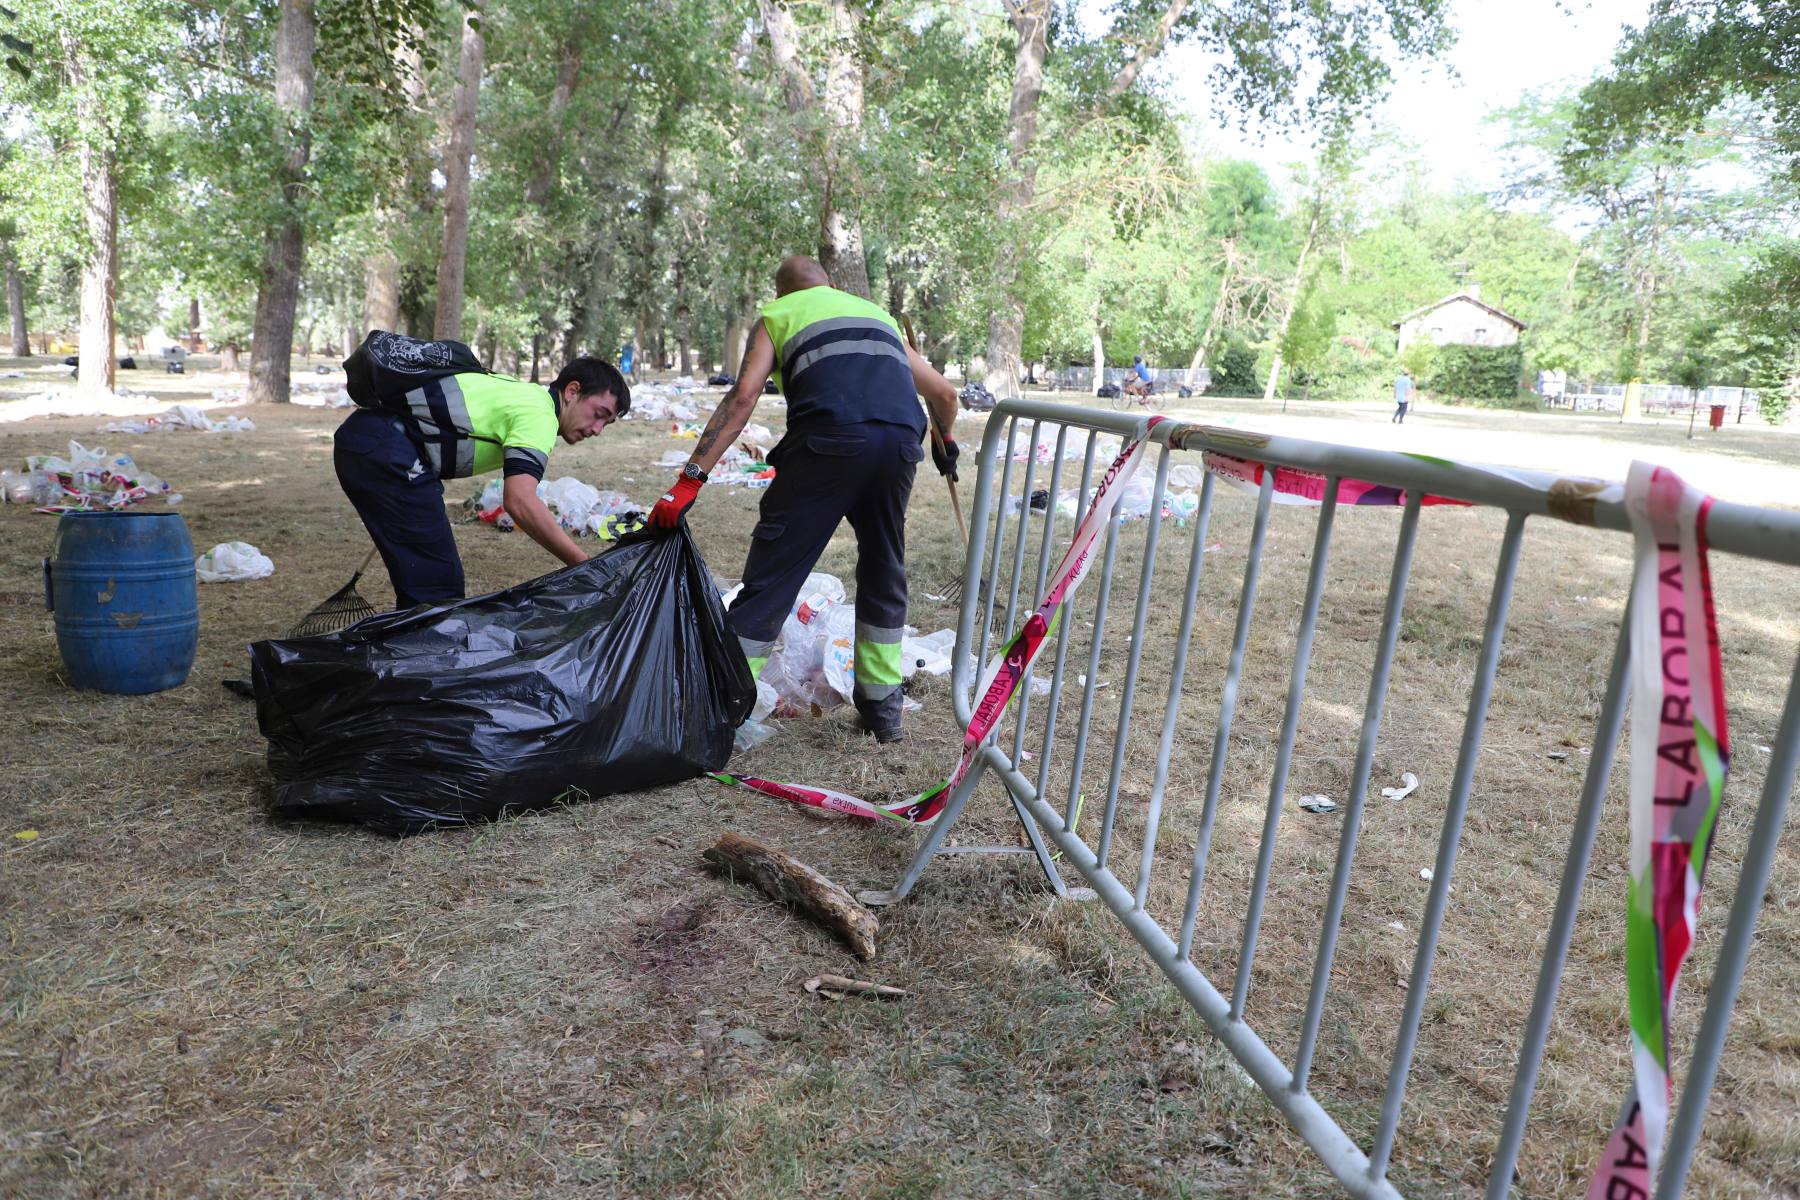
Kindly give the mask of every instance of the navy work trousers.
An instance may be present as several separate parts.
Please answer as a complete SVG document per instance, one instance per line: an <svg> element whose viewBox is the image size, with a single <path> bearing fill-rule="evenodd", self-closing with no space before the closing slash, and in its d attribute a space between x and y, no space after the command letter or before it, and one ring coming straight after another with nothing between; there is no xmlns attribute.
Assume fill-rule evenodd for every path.
<svg viewBox="0 0 1800 1200"><path fill-rule="evenodd" d="M769 457L778 474L763 498L743 573L743 587L728 613L728 624L753 662L766 658L810 571L814 568L841 521L848 519L857 538L858 553L855 577L858 669L855 704L866 725L877 730L898 727L903 703L898 679L891 675L906 614L907 588L904 560L905 515L916 469L924 454L916 430L883 422L851 425L814 425L790 431ZM877 667L877 654L887 669Z"/></svg>
<svg viewBox="0 0 1800 1200"><path fill-rule="evenodd" d="M423 460L400 417L360 408L348 416L334 436L334 465L338 479L378 548L389 575L400 608L459 599L464 596L464 573L445 506L442 480Z"/></svg>

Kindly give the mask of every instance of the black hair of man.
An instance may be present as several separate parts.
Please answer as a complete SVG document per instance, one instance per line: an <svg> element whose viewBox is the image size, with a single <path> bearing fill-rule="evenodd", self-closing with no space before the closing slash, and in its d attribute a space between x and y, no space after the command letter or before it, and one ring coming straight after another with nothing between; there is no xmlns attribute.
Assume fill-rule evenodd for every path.
<svg viewBox="0 0 1800 1200"><path fill-rule="evenodd" d="M569 382L577 382L580 386L580 396L585 397L596 393L610 392L616 400L615 417L622 417L629 411L631 403L630 389L619 370L609 361L598 357L582 356L569 362L550 386L559 399Z"/></svg>

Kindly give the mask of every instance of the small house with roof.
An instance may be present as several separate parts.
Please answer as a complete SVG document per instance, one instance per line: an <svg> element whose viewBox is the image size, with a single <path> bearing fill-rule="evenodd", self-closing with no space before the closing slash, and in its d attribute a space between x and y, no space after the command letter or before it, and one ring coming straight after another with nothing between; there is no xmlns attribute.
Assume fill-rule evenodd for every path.
<svg viewBox="0 0 1800 1200"><path fill-rule="evenodd" d="M1481 300L1479 284L1469 284L1466 289L1403 316L1390 327L1398 329L1398 350L1403 353L1414 340L1426 339L1437 345L1454 344L1488 346L1505 346L1515 344L1526 324L1510 314Z"/></svg>

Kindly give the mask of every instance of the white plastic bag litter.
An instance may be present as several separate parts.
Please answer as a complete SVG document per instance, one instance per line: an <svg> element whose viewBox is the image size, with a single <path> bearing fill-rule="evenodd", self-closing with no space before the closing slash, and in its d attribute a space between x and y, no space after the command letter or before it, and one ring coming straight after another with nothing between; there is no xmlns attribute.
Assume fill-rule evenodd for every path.
<svg viewBox="0 0 1800 1200"><path fill-rule="evenodd" d="M936 677L949 673L953 665L953 654L956 637L954 629L944 629L928 635L918 636L903 636L901 650L902 672L906 677L919 670Z"/></svg>
<svg viewBox="0 0 1800 1200"><path fill-rule="evenodd" d="M852 605L840 603L832 606L826 613L821 625L821 678L834 697L834 703L849 702L854 692L854 660L855 614ZM820 700L821 707L829 706Z"/></svg>
<svg viewBox="0 0 1800 1200"><path fill-rule="evenodd" d="M855 613L845 603L845 588L837 577L816 571L808 576L794 609L787 617L777 644L761 677L770 682L778 694L780 711L789 716L808 712L813 705L828 707L844 701L824 676L824 658L828 636L826 620L834 608L848 612L853 633Z"/></svg>
<svg viewBox="0 0 1800 1200"><path fill-rule="evenodd" d="M221 543L195 560L195 568L199 581L208 583L265 579L274 573L274 565L271 559L246 542Z"/></svg>

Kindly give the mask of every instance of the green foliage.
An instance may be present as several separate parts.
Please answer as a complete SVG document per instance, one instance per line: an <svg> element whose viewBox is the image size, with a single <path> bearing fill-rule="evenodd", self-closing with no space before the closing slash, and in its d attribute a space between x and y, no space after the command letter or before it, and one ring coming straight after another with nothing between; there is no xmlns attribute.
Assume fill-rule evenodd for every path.
<svg viewBox="0 0 1800 1200"><path fill-rule="evenodd" d="M1399 365L1411 374L1416 381L1424 382L1431 380L1441 360L1440 348L1428 339L1421 338L1410 342L1405 351L1399 355Z"/></svg>
<svg viewBox="0 0 1800 1200"><path fill-rule="evenodd" d="M1703 130L1756 144L1761 151L1773 154L1790 183L1800 182L1800 75L1794 70L1794 47L1800 44L1800 9L1791 3L1759 4L1736 0L1652 0L1644 23L1627 29L1608 72L1583 90L1578 119L1584 143L1597 158L1630 154L1647 145L1670 144Z"/></svg>
<svg viewBox="0 0 1800 1200"><path fill-rule="evenodd" d="M1390 132L1349 121L1386 88L1395 61L1437 53L1447 41L1446 0L1235 0L1186 7L1170 37L1214 51L1218 103L1265 126L1304 120L1334 148L1278 188L1255 163L1204 157L1168 96L1141 82L1109 95L1130 50L1148 43L1167 0L1120 0L1095 24L1056 4L1028 207L1015 220L999 218L1013 168L1006 142L1016 33L995 6L857 0L853 59L863 83L863 124L828 184L833 204L859 218L874 298L912 317L933 359L966 362L985 345L1000 278L1025 301L1024 356L1053 362L1128 361L1211 366L1218 391L1252 395L1277 348L1298 386L1328 397L1375 397L1392 385L1395 320L1470 284L1525 323L1524 362L1605 378L1624 357L1652 378L1684 377L1695 330L1714 316L1704 355L1716 382L1793 364L1800 274L1763 217L1770 205L1705 190L1726 150L1655 140L1688 120L1598 121L1607 90L1538 98L1509 115L1525 166L1505 197L1433 191L1429 164ZM488 47L475 152L465 335L485 352L611 350L628 338L689 344L716 362L727 327L768 295L775 261L817 247L825 185L807 163L820 115L790 112L756 4L742 0L484 0L481 23ZM74 322L75 268L86 253L78 147L111 147L121 166L121 322L126 331L185 330L187 299L198 297L213 342L247 338L268 229L282 209L276 178L283 131L271 90L279 0L116 0L103 4L8 0L22 10L0 30L36 46L29 79L0 67L0 93L14 117L0 171L0 234L22 267L33 327L66 329ZM369 265L390 250L401 264L404 316L429 322L442 234L440 125L450 99L465 0L316 0L318 73L303 210L307 249L298 328L318 345L356 334ZM1500 369L1431 361L1428 343L1403 358L1441 390L1500 392ZM817 86L832 38L824 5L786 4ZM1717 27L1731 15L1723 3L1652 0L1652 24L1683 6ZM1655 65L1642 48L1616 61L1611 80ZM1750 81L1707 102L1706 113L1736 112ZM1558 206L1598 221L1573 238ZM92 64L79 87L66 55Z"/></svg>
<svg viewBox="0 0 1800 1200"><path fill-rule="evenodd" d="M1337 335L1337 314L1321 303L1314 289L1310 288L1302 296L1280 344L1281 353L1293 375L1294 382L1310 390L1317 384Z"/></svg>
<svg viewBox="0 0 1800 1200"><path fill-rule="evenodd" d="M1427 385L1432 392L1446 397L1479 400L1512 399L1517 394L1524 367L1521 348L1517 344L1510 346L1443 345L1437 347Z"/></svg>
<svg viewBox="0 0 1800 1200"><path fill-rule="evenodd" d="M1242 340L1234 340L1227 343L1217 358L1217 365L1212 374L1210 394L1232 397L1237 396L1261 396L1263 388L1257 374L1257 354L1254 348Z"/></svg>
<svg viewBox="0 0 1800 1200"><path fill-rule="evenodd" d="M1800 375L1800 362L1790 361L1784 365L1770 359L1752 364L1751 385L1756 389L1759 411L1764 421L1771 425L1780 425L1786 422L1795 399L1796 377Z"/></svg>

